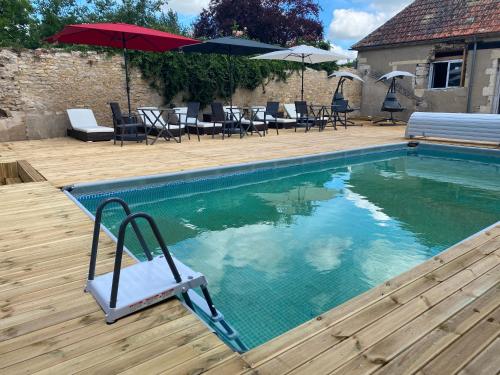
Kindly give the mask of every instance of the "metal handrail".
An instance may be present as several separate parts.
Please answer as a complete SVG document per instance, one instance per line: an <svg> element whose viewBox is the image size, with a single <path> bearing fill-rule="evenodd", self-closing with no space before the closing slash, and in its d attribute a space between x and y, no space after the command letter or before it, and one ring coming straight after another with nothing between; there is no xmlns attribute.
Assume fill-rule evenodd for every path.
<svg viewBox="0 0 500 375"><path fill-rule="evenodd" d="M142 212L131 214L129 214L122 222L119 229L118 239L116 251L113 275L110 302L110 308L115 308L116 306L122 258L124 247L125 234L127 226L131 223L134 225L136 218L142 218L147 220L159 245L173 275L176 282L181 283L182 279L170 253L165 243L155 222L151 216Z"/></svg>
<svg viewBox="0 0 500 375"><path fill-rule="evenodd" d="M109 305L109 308L116 308L117 304L118 293L126 230L128 225L131 224L150 262L153 258L137 225L136 220L141 218L147 221L159 245L176 283L182 283L182 278L166 244L154 220L150 215L143 212L134 213L132 214L126 202L119 198L110 198L100 203L96 211L96 215L89 273L88 280L94 280L98 245L101 222L103 210L108 204L115 203L119 203L127 214L127 216L120 224L117 241ZM223 315L217 311L213 301L206 285L201 285L200 287L209 311L213 322L219 324L226 331L225 334L229 340L234 340L240 349L245 351L246 347L239 338L238 334L225 320ZM188 293L189 286L181 292L185 302L189 308L195 311L193 303Z"/></svg>
<svg viewBox="0 0 500 375"><path fill-rule="evenodd" d="M94 280L98 246L99 240L100 230L102 218L102 214L105 207L109 204L113 203L117 203L121 205L125 212L128 217L132 213L127 203L123 200L119 198L114 197L105 200L99 204L96 211L94 228L92 245L91 252L91 257L89 269L88 280ZM153 257L136 223L132 221L132 226L148 260L148 261L152 261Z"/></svg>

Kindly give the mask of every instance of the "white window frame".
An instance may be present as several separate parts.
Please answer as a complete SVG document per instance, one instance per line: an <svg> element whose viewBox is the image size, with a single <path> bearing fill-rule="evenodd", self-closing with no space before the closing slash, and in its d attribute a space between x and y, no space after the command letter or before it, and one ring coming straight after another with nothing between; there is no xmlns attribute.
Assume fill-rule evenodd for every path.
<svg viewBox="0 0 500 375"><path fill-rule="evenodd" d="M454 88L461 87L459 84L459 86L455 86L449 87L448 85L449 81L450 65L453 63L459 63L459 61L462 65L462 70L463 68L463 59L456 59L452 60L448 60L436 61L432 62L430 67L428 85L428 89L433 90L445 90L450 88ZM436 64L437 63L447 63L446 84L446 86L441 88L433 88L434 76L434 64Z"/></svg>

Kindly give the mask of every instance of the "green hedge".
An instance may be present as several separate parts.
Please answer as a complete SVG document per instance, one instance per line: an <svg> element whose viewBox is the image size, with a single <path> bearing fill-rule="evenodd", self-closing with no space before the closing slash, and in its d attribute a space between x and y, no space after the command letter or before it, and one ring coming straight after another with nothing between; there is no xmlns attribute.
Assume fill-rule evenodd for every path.
<svg viewBox="0 0 500 375"><path fill-rule="evenodd" d="M186 94L182 101L198 101L204 106L213 101L216 97L229 98L229 58L223 55L186 54L173 52L167 53L153 53L131 52L131 63L140 69L144 77L151 82L152 86L160 91L164 98L166 103L170 102L178 93L182 92ZM251 60L244 57L233 57L233 93L238 87L252 90L272 79L285 81L294 71L300 71L301 64L292 62ZM338 69L335 63L315 65L311 67L329 72Z"/></svg>

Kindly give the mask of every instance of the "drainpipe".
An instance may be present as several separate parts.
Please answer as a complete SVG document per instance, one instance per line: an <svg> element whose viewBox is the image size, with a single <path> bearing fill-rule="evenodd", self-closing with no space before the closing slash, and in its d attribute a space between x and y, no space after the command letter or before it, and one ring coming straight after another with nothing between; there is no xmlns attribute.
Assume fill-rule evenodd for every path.
<svg viewBox="0 0 500 375"><path fill-rule="evenodd" d="M474 39L474 43L472 57L470 74L467 93L467 113L471 113L472 111L472 100L471 100L473 84L474 80L474 75L476 62L477 50L477 41L475 37Z"/></svg>

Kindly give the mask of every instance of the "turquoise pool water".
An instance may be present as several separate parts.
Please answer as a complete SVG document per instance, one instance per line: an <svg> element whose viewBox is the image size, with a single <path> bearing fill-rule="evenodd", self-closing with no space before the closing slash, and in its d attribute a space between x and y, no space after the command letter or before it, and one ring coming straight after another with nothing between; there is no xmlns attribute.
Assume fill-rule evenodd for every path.
<svg viewBox="0 0 500 375"><path fill-rule="evenodd" d="M145 211L155 218L173 254L194 269L206 275L216 306L240 333L244 342L251 348L263 343L409 269L500 219L500 166L498 159L430 151L417 152L406 148L396 151L297 166L268 169L217 177L107 193L76 196L92 214L101 200L110 196L122 197L134 211ZM104 214L103 223L116 235L123 216L121 210L111 207ZM140 259L144 258L136 241L129 232L125 243ZM149 243L154 244L152 234L143 226Z"/></svg>

